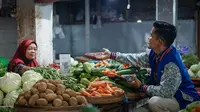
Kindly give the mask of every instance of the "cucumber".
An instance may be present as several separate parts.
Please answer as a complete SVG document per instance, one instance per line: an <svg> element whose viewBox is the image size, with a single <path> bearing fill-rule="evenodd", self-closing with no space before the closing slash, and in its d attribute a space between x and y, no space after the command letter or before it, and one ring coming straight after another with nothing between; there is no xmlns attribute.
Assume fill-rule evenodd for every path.
<svg viewBox="0 0 200 112"><path fill-rule="evenodd" d="M133 74L136 73L141 69L138 67L130 67L128 68L122 69L118 71L117 72L118 75Z"/></svg>

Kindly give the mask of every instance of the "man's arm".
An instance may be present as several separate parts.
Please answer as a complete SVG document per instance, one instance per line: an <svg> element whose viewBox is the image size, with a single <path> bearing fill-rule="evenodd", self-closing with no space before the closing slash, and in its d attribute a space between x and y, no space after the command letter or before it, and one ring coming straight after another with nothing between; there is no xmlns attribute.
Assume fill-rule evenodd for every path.
<svg viewBox="0 0 200 112"><path fill-rule="evenodd" d="M147 86L146 91L149 94L153 96L160 96L166 98L170 98L174 97L175 94L179 87L181 83L182 79L181 75L180 70L176 64L171 62L167 64L164 69L164 72L161 78L160 85L158 86L151 85Z"/></svg>
<svg viewBox="0 0 200 112"><path fill-rule="evenodd" d="M139 53L132 53L134 54L128 53L122 53L116 52L118 53L111 53L111 59L114 59L120 62L129 64L134 66L141 67L149 67L149 54L147 52Z"/></svg>

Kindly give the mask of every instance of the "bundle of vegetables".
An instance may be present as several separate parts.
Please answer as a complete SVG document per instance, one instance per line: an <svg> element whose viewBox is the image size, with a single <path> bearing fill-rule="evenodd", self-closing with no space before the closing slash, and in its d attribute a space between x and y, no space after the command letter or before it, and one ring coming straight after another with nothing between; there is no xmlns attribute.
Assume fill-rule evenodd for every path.
<svg viewBox="0 0 200 112"><path fill-rule="evenodd" d="M147 68L134 67L130 67L128 68L127 68L120 70L116 72L118 75L125 75L136 74L137 77L141 82L146 84L147 83L148 83L150 77L150 73L149 75Z"/></svg>
<svg viewBox="0 0 200 112"><path fill-rule="evenodd" d="M200 112L200 101L195 101L197 102L194 102L190 104L189 104L185 107L187 108L179 111L180 112Z"/></svg>
<svg viewBox="0 0 200 112"><path fill-rule="evenodd" d="M190 67L190 69L188 69L188 72L191 78L200 78L200 62L199 64L195 64Z"/></svg>
<svg viewBox="0 0 200 112"><path fill-rule="evenodd" d="M67 76L62 78L63 86L64 84L66 88L70 88L75 91L80 91L80 89L84 89L89 85L90 81L88 79L84 78L83 78L79 81L73 77L71 76Z"/></svg>
<svg viewBox="0 0 200 112"><path fill-rule="evenodd" d="M69 76L65 76L61 77L62 80L64 85L67 87L68 87L76 91L80 91L80 89L86 89L90 82L97 78L99 76L103 76L105 75L94 67L95 65L94 63L90 63L86 62L84 63L79 63L75 65L72 66L71 73L73 75Z"/></svg>
<svg viewBox="0 0 200 112"><path fill-rule="evenodd" d="M118 96L124 93L125 92L121 89L115 86L110 82L105 80L101 80L98 78L96 79L92 82L91 82L86 90L84 90L84 89L80 91L84 96L89 97L97 97L112 96Z"/></svg>
<svg viewBox="0 0 200 112"><path fill-rule="evenodd" d="M55 107L68 106L87 105L87 101L84 96L81 95L81 94L74 91L70 89L66 89L65 87L60 80L46 80L45 79L38 81L29 91L25 91L21 92L17 100L17 104L23 106L33 106L31 107L38 106L53 106Z"/></svg>
<svg viewBox="0 0 200 112"><path fill-rule="evenodd" d="M50 79L54 80L61 79L62 74L61 74L59 70L51 67L36 67L31 69L34 70L36 72L40 73L44 79Z"/></svg>

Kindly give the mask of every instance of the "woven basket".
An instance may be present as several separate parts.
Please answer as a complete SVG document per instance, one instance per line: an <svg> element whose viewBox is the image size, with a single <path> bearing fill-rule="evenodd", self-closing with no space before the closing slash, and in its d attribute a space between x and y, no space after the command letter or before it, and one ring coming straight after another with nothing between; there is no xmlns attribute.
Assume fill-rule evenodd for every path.
<svg viewBox="0 0 200 112"><path fill-rule="evenodd" d="M88 102L88 103L95 104L108 104L120 102L124 100L125 98L125 94L122 94L118 96L101 97L86 97L86 98Z"/></svg>
<svg viewBox="0 0 200 112"><path fill-rule="evenodd" d="M17 112L46 112L50 111L55 112L80 112L81 108L85 106L80 106L82 105L78 106L71 106L65 107L67 106L60 107L46 106L35 106L31 107L25 106L15 105L14 108Z"/></svg>
<svg viewBox="0 0 200 112"><path fill-rule="evenodd" d="M129 99L140 99L145 97L147 96L143 93L138 93L140 92L136 93L126 93L126 97Z"/></svg>

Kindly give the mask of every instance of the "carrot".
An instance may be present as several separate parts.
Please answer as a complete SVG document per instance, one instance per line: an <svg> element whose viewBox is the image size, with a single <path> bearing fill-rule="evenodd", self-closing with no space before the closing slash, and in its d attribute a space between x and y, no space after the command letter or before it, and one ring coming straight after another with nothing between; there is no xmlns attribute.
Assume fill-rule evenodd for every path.
<svg viewBox="0 0 200 112"><path fill-rule="evenodd" d="M107 82L106 85L106 89L110 91L112 94L114 92L108 84Z"/></svg>
<svg viewBox="0 0 200 112"><path fill-rule="evenodd" d="M106 82L104 81L95 81L91 83L90 82L90 86L95 87L101 86L105 87L106 86Z"/></svg>
<svg viewBox="0 0 200 112"><path fill-rule="evenodd" d="M116 90L120 88L116 87L112 87L111 86L112 90Z"/></svg>
<svg viewBox="0 0 200 112"><path fill-rule="evenodd" d="M97 90L97 88L92 88L89 90L93 91Z"/></svg>
<svg viewBox="0 0 200 112"><path fill-rule="evenodd" d="M101 94L105 92L101 89L97 89L97 92Z"/></svg>
<svg viewBox="0 0 200 112"><path fill-rule="evenodd" d="M106 96L114 96L111 94L101 94L101 96L105 97Z"/></svg>
<svg viewBox="0 0 200 112"><path fill-rule="evenodd" d="M93 96L101 96L101 94L99 92L95 91L94 91L90 94Z"/></svg>
<svg viewBox="0 0 200 112"><path fill-rule="evenodd" d="M85 90L81 90L80 93L83 95L89 97L87 96L91 96L92 95Z"/></svg>
<svg viewBox="0 0 200 112"><path fill-rule="evenodd" d="M108 90L104 89L103 92L108 94L112 94L113 93Z"/></svg>

